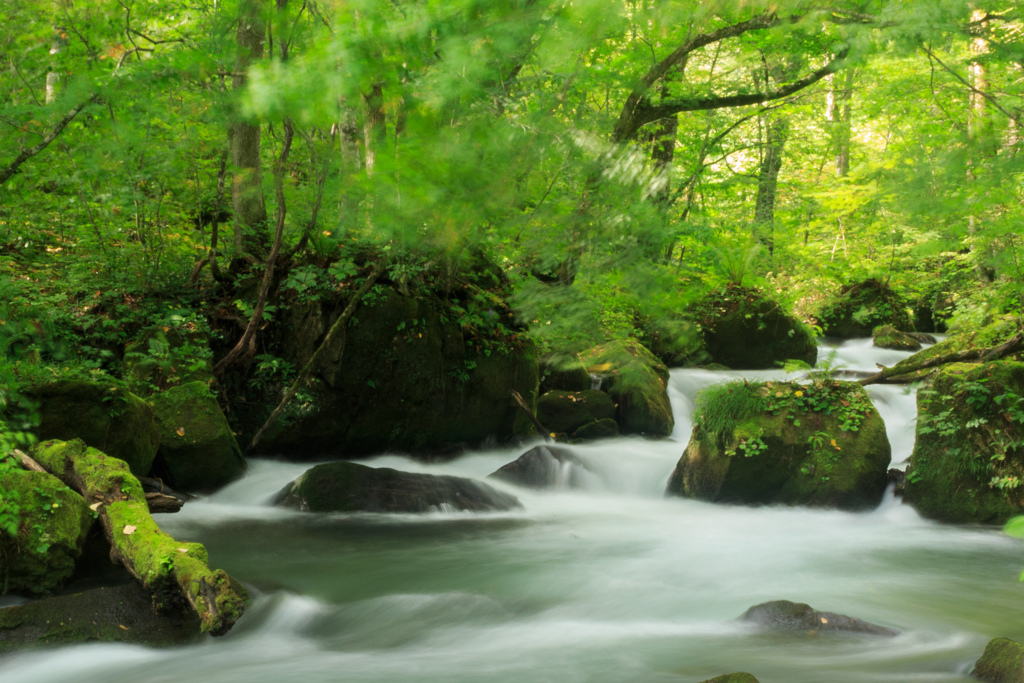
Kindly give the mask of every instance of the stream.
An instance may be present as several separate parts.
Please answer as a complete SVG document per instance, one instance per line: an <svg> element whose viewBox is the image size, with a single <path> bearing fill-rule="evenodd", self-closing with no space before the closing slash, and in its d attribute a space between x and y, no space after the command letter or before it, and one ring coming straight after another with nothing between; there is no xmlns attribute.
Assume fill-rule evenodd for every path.
<svg viewBox="0 0 1024 683"><path fill-rule="evenodd" d="M169 651L122 645L92 644L18 655L0 662L3 683L102 682L423 681L651 681L696 682L731 671L749 671L763 683L964 681L989 639L1000 635L1024 641L1024 589L1018 580L1024 561L1021 544L993 528L945 526L926 520L888 494L877 510L860 513L781 507L745 508L663 497L664 485L689 439L694 396L704 386L731 379L785 377L782 371L728 372L673 370L669 387L677 424L670 440L619 438L573 448L597 473L584 490L532 491L497 482L494 486L518 495L525 509L500 514L436 513L421 515L315 515L268 507L268 498L311 465L254 460L247 478L158 521L178 539L205 543L212 563L250 586L256 601L228 636ZM767 635L735 621L749 606L783 598L900 629L898 637ZM868 391L885 421L897 467L913 448L915 397L905 386L875 386ZM527 450L519 448L475 452L444 464L424 464L395 454L361 462L411 471L484 477ZM910 354L872 348L870 340L853 340L821 352L831 365L870 372Z"/></svg>

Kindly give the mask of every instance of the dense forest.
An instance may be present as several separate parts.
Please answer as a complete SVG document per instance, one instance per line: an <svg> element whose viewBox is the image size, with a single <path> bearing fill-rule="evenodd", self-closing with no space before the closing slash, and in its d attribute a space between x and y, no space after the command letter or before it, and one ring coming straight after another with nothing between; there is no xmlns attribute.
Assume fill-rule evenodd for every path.
<svg viewBox="0 0 1024 683"><path fill-rule="evenodd" d="M856 510L876 506L885 488L891 437L863 387L891 383L917 388L917 446L907 471L888 475L923 516L940 521L1001 524L1024 510L1024 366L1018 366L1024 322L1024 22L1019 5L1003 0L743 0L706 2L481 0L8 0L0 11L0 363L0 591L37 597L59 589L75 569L80 546L59 577L17 564L28 547L57 544L28 509L71 507L68 488L13 484L26 468L49 472L82 495L106 532L109 552L166 607L188 603L207 633L225 633L249 603L245 587L208 564L202 545L177 543L148 517L238 479L251 455L305 462L400 452L428 462L446 462L467 451L543 439L585 443L622 434L654 439L674 434L669 368L817 371L800 379L753 379L706 389L694 403L692 440L668 484L668 494L714 502L778 503ZM896 365L853 371L821 353L823 339L871 338L877 348L925 351ZM715 458L752 461L781 448L813 486L780 483L778 492L751 492L749 482L773 477L758 469L729 480ZM306 511L344 509L322 502L330 486L303 475L276 503ZM462 509L515 509L517 499L448 481ZM387 481L372 485L421 492L435 483ZM196 456L179 443L200 432L208 450ZM332 473L343 480L383 476L380 471ZM577 457L549 446L560 467Z"/></svg>

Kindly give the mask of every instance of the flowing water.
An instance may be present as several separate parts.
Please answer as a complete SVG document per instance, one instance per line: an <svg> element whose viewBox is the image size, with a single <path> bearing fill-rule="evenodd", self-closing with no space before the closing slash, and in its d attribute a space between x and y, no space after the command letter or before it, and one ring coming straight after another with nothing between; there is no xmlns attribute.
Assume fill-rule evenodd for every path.
<svg viewBox="0 0 1024 683"><path fill-rule="evenodd" d="M206 543L213 562L250 586L257 598L247 614L227 636L171 651L116 645L86 645L20 655L0 662L3 683L155 681L556 681L699 681L729 671L748 670L765 683L964 681L991 636L1024 639L1024 590L1016 580L1024 560L1020 544L990 528L945 526L930 522L889 496L875 511L859 513L781 507L745 508L663 497L665 483L688 440L694 396L703 386L737 377L781 377L784 373L675 370L669 388L678 424L671 440L617 439L575 448L595 473L585 490L530 491L496 483L519 496L525 510L502 514L314 515L269 508L268 498L309 466L256 460L246 479L159 521L175 537ZM759 634L734 620L753 604L784 598L901 629L896 638ZM887 424L896 466L908 456L913 446L914 396L903 387L875 386L869 391ZM371 465L480 478L515 458L525 449L476 452L449 463L426 465L393 454L373 459ZM829 362L864 372L909 354L872 349L869 340L842 344Z"/></svg>

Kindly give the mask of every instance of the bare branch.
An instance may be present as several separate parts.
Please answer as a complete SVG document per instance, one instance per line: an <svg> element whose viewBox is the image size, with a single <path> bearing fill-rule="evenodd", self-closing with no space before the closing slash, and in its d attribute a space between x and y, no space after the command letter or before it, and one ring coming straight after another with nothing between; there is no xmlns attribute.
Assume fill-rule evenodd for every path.
<svg viewBox="0 0 1024 683"><path fill-rule="evenodd" d="M996 98L989 93L976 88L954 70L937 57L934 52L925 45L922 44L922 48L927 55L938 63L942 68L953 76L964 85L972 92L988 100L998 110L1017 124L1021 125L1021 119L1019 114L1015 116L1001 105Z"/></svg>
<svg viewBox="0 0 1024 683"><path fill-rule="evenodd" d="M13 176L24 162L45 150L61 133L64 129L84 108L98 99L99 94L94 94L86 100L77 105L60 119L38 144L32 147L23 149L10 164L0 170L0 185L2 185Z"/></svg>

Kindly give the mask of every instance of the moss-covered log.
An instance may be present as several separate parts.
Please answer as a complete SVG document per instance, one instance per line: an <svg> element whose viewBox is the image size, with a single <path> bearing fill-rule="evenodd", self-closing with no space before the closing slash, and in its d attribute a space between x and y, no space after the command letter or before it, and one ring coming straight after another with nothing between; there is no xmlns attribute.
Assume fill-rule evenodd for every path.
<svg viewBox="0 0 1024 683"><path fill-rule="evenodd" d="M180 543L160 529L150 516L142 486L123 461L106 455L77 439L70 441L46 441L33 448L32 456L49 472L80 492L98 515L111 546L111 558L125 566L153 596L155 606L162 611L188 607L199 616L202 630L213 635L221 635L227 632L244 611L249 599L245 589L223 571L210 569L205 548L198 543Z"/></svg>
<svg viewBox="0 0 1024 683"><path fill-rule="evenodd" d="M972 362L985 362L1005 358L1018 351L1024 346L1024 333L1018 333L1003 343L992 347L967 349L940 355L935 355L915 361L917 354L891 367L883 369L879 372L857 382L863 386L878 383L908 383L921 380L926 376L921 374L921 370L928 370L953 363Z"/></svg>

